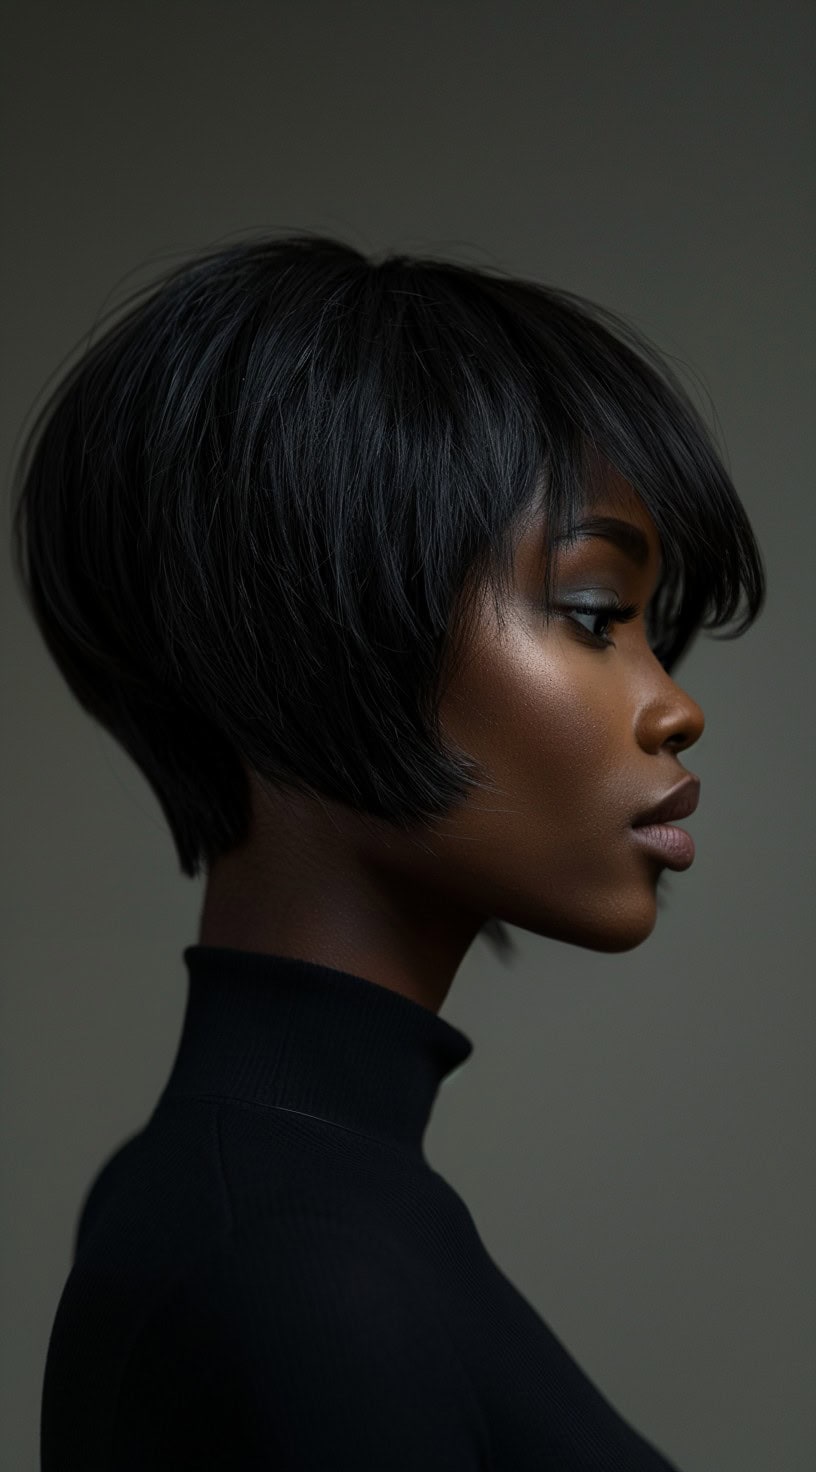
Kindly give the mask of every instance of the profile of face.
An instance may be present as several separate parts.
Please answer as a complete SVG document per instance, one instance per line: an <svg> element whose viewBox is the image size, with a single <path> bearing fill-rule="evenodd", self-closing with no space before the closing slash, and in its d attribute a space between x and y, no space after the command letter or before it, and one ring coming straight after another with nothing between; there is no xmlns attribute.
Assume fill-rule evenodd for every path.
<svg viewBox="0 0 816 1472"><path fill-rule="evenodd" d="M658 584L662 555L655 523L629 484L613 474L605 497L592 504L591 517L623 520L643 535L641 560L603 535L584 535L558 548L551 599L556 615L546 627L542 609L542 527L534 524L519 541L514 567L514 605L499 631L488 602L477 645L446 691L440 708L444 733L485 766L497 791L476 791L456 813L438 823L447 886L471 899L477 892L495 916L529 931L592 949L613 952L635 947L650 935L656 921L658 883L666 865L632 833L634 817L655 804L688 773L678 755L700 738L705 723L701 708L662 667L648 642L645 612ZM635 605L634 617L616 625L613 615L575 611L581 603Z"/></svg>
<svg viewBox="0 0 816 1472"><path fill-rule="evenodd" d="M550 598L556 615L546 624L542 600L544 526L533 521L516 542L509 602L499 623L492 599L484 599L473 637L442 694L439 710L442 735L479 763L487 778L452 811L422 828L404 831L338 804L269 791L250 771L254 815L249 841L216 861L209 878L199 942L297 955L355 972L438 1008L473 937L492 918L581 947L612 952L635 948L656 926L658 884L666 865L636 837L631 823L681 781L688 771L677 759L704 731L702 709L661 666L648 641L645 613L659 581L663 554L653 519L627 481L614 474L604 480L588 514L626 522L641 545L627 550L603 535L582 535L557 547ZM589 603L635 605L628 622L576 609Z"/></svg>

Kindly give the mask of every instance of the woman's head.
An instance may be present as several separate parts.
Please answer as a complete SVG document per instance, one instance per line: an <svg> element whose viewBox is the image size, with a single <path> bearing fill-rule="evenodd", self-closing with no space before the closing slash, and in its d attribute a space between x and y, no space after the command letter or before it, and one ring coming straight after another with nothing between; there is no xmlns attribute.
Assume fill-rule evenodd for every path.
<svg viewBox="0 0 816 1472"><path fill-rule="evenodd" d="M766 594L761 557L743 508L697 411L657 352L623 320L569 292L450 262L394 256L372 261L347 245L315 235L251 240L190 260L133 298L51 394L29 433L20 464L15 536L28 599L46 644L77 700L130 753L154 791L170 827L182 871L192 877L247 842L258 790L346 808L398 835L460 834L474 850L482 833L493 855L479 900L485 911L524 924L512 847L532 870L523 891L559 871L547 932L606 950L637 943L646 920L608 930L595 901L615 906L611 831L682 776L672 755L698 739L703 714L670 677L699 630L722 627L747 605L733 639L755 620ZM584 590L606 589L638 609L607 650L560 607ZM578 534L579 522L598 511L638 523L647 538L648 561L639 567L610 543ZM502 828L480 829L477 813L502 808Z"/></svg>

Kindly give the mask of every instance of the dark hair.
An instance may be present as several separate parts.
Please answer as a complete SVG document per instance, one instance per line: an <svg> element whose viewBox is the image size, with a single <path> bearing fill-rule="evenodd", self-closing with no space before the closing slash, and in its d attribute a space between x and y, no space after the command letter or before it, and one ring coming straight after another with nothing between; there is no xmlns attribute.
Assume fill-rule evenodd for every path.
<svg viewBox="0 0 816 1472"><path fill-rule="evenodd" d="M126 311L83 355L50 395L26 437L17 473L21 493L14 515L16 561L41 635L78 703L122 745L149 781L171 829L182 872L191 877L246 837L251 809L245 761L264 781L340 801L402 827L441 815L487 779L480 765L441 741L435 707L487 590L501 618L519 522L542 513L547 528L543 596L550 599L550 537L569 532L589 498L589 456L598 451L628 480L655 520L663 545L663 577L647 614L652 648L670 671L701 628L718 628L734 617L743 591L748 610L733 639L754 621L766 595L761 556L743 508L697 409L655 348L620 317L574 293L453 262L393 254L378 260L334 239L300 234L243 241L187 260L126 299ZM500 951L513 946L493 920L484 930Z"/></svg>

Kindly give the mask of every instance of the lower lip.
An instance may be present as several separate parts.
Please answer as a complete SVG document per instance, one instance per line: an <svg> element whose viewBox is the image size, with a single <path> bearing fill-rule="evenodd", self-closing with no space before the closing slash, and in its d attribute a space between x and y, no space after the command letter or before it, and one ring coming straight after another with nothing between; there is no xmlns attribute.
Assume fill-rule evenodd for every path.
<svg viewBox="0 0 816 1472"><path fill-rule="evenodd" d="M695 846L692 837L684 830L669 824L650 824L633 827L633 831L640 843L672 869L683 870L689 867L695 856Z"/></svg>

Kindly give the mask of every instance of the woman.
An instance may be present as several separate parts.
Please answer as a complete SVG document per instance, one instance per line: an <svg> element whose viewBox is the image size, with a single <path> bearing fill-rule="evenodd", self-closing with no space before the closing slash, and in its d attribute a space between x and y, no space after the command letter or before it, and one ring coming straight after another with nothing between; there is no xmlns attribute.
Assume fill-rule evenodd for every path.
<svg viewBox="0 0 816 1472"><path fill-rule="evenodd" d="M506 958L513 950L506 923L601 952L631 950L654 930L661 876L693 861L691 837L667 823L694 811L700 783L679 758L702 734L704 713L672 676L699 630L723 627L746 601L734 638L754 621L766 596L762 559L744 511L698 413L654 348L616 316L568 292L449 262L392 255L373 261L339 241L312 235L247 241L188 261L136 297L63 380L33 425L21 463L15 544L33 614L69 689L137 762L164 811L185 875L207 874L198 943L187 947L188 1005L172 1073L147 1124L102 1168L86 1198L49 1346L42 1403L43 1469L437 1469L668 1469L672 1464L622 1419L488 1255L465 1203L427 1163L422 1141L441 1082L472 1055L472 1041L438 1015L463 957L479 932Z"/></svg>

